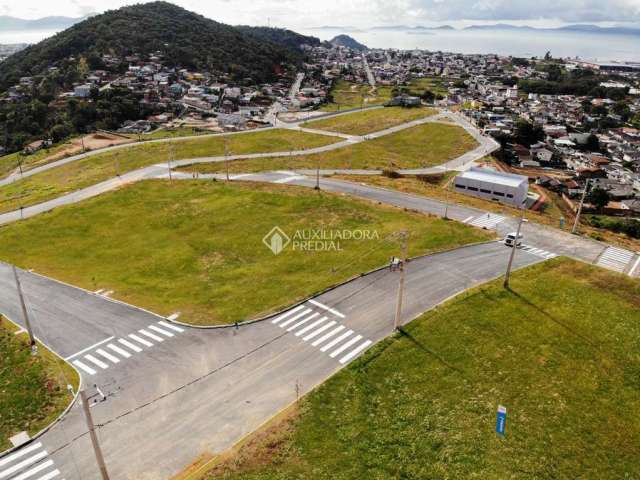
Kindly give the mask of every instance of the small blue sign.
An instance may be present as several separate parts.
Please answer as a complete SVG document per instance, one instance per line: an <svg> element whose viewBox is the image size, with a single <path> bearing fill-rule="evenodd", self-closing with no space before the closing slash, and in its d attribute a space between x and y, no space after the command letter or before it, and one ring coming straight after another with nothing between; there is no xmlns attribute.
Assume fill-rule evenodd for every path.
<svg viewBox="0 0 640 480"><path fill-rule="evenodd" d="M499 435L504 436L506 425L507 410L505 406L499 405L497 410L496 425L496 431Z"/></svg>

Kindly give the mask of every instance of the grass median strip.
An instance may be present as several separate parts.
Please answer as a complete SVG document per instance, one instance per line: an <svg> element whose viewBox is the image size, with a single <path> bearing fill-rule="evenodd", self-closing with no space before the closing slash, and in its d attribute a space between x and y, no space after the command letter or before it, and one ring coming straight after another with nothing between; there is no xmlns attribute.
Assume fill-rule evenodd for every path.
<svg viewBox="0 0 640 480"><path fill-rule="evenodd" d="M330 118L307 122L301 126L305 127L354 135L363 135L384 130L398 125L422 118L434 115L436 110L428 108L414 108L387 107L383 108L375 109L351 113Z"/></svg>
<svg viewBox="0 0 640 480"><path fill-rule="evenodd" d="M239 173L257 172L284 169L315 169L318 165L322 169L389 169L393 170L429 167L442 164L459 156L476 147L476 141L460 127L437 123L429 123L420 125L372 140L318 154L286 157L268 157L257 159L230 161L228 167L230 172ZM202 173L217 173L226 171L227 167L224 162L217 162L183 167L179 170L191 172L196 171Z"/></svg>
<svg viewBox="0 0 640 480"><path fill-rule="evenodd" d="M0 258L91 290L113 290L112 297L145 307L165 316L180 310L180 320L198 324L222 324L245 320L280 309L331 285L387 263L390 257L400 253L400 246L390 235L404 229L412 231L411 254L415 255L488 239L488 234L456 223L336 195L293 186L195 181L155 181L142 182L90 200L0 228ZM376 232L378 238L337 242L341 249L334 249L327 243L319 250L289 247L277 256L263 243L263 239L276 225L294 240L296 231L308 236L311 231L345 232L362 231Z"/></svg>
<svg viewBox="0 0 640 480"><path fill-rule="evenodd" d="M0 393L0 452L11 447L9 438L19 432L25 431L32 435L49 425L62 413L72 399L72 394L67 389L67 384L71 384L77 390L79 382L78 375L67 363L39 344L38 355L32 357L26 333L15 335L18 330L16 326L0 316Z"/></svg>
<svg viewBox="0 0 640 480"><path fill-rule="evenodd" d="M640 337L640 282L563 258L518 271L512 278L512 291L504 289L499 280L474 289L431 311L405 327L404 333L384 341L303 399L299 406L246 441L203 478L235 480L404 478L409 480L430 478L553 479L597 478L602 479L635 478L640 476L640 420L637 414L640 404L640 359L637 354ZM496 410L499 403L507 407L506 435L500 438L495 432Z"/></svg>
<svg viewBox="0 0 640 480"><path fill-rule="evenodd" d="M97 154L26 178L0 188L0 213L43 202L59 196L100 182L135 169L158 163L167 162L172 147L173 158L178 159L211 156L221 156L225 154L225 137L217 136L173 141L169 142L143 143L112 151ZM281 129L275 129L228 136L228 147L230 155L283 151L311 148L334 143L340 139L331 137Z"/></svg>

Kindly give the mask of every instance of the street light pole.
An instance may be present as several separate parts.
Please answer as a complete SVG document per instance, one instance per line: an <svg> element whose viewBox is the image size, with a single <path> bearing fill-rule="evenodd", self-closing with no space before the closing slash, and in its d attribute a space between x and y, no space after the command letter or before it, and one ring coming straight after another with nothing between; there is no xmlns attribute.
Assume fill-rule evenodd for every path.
<svg viewBox="0 0 640 480"><path fill-rule="evenodd" d="M509 281L516 249L519 241L522 225L524 221L526 208L526 198L522 206L522 211L520 219L518 225L515 240L511 250L504 281L504 287L508 289L509 287Z"/></svg>
<svg viewBox="0 0 640 480"><path fill-rule="evenodd" d="M403 295L405 279L405 265L407 261L408 253L408 231L404 231L401 233L402 245L402 257L400 267L400 275L397 300L396 311L394 321L394 330L398 330L401 320L402 307Z"/></svg>
<svg viewBox="0 0 640 480"><path fill-rule="evenodd" d="M445 207L444 220L448 219L449 198L450 195L451 183L448 183L445 190L446 195L445 198ZM455 181L455 180L456 179L452 180Z"/></svg>
<svg viewBox="0 0 640 480"><path fill-rule="evenodd" d="M172 170L171 163L173 155L173 145L170 145L169 148L168 167L168 172L170 183L172 180Z"/></svg>
<svg viewBox="0 0 640 480"><path fill-rule="evenodd" d="M28 333L30 341L30 346L34 355L37 351L36 341L33 333L24 298L20 281L18 275L17 268L12 264L13 275L14 274L15 281L20 303L24 321L26 329Z"/></svg>
<svg viewBox="0 0 640 480"><path fill-rule="evenodd" d="M109 477L104 459L97 436L91 413L89 404L84 390L80 390L80 395L87 425L97 463L101 474L102 480L109 480Z"/></svg>
<svg viewBox="0 0 640 480"><path fill-rule="evenodd" d="M229 173L229 163L228 156L229 158L228 145L228 138L226 135L224 138L225 158L226 178L227 182L228 181L230 180Z"/></svg>
<svg viewBox="0 0 640 480"><path fill-rule="evenodd" d="M587 179L581 198L581 199L576 216L572 230L571 234L576 234L578 229L579 221L581 214L588 189L590 181L590 179Z"/></svg>

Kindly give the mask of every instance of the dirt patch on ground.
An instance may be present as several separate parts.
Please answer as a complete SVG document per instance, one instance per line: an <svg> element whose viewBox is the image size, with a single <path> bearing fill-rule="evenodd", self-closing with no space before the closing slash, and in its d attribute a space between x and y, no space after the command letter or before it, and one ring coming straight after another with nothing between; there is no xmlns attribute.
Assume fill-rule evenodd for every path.
<svg viewBox="0 0 640 480"><path fill-rule="evenodd" d="M70 143L70 147L74 147L78 149L78 153L82 148L83 140L85 149L92 150L120 144L133 142L134 140L129 138L104 132L98 132L74 139Z"/></svg>

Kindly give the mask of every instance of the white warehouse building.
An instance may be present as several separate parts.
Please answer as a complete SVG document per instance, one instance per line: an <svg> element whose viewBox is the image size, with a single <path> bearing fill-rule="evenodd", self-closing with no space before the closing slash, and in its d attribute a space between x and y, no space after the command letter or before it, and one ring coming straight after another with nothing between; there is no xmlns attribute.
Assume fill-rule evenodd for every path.
<svg viewBox="0 0 640 480"><path fill-rule="evenodd" d="M528 177L519 175L501 172L485 168L478 168L472 167L469 171L463 172L455 178L455 190L456 192L489 200L493 200L518 207L520 207L526 200L528 192Z"/></svg>

